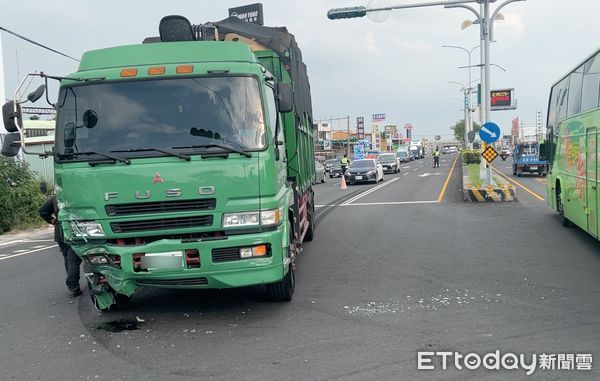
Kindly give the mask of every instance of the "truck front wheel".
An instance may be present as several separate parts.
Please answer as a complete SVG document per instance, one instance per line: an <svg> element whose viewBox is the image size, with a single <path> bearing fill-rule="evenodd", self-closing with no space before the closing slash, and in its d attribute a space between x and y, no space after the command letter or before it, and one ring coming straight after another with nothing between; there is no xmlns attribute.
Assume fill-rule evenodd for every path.
<svg viewBox="0 0 600 381"><path fill-rule="evenodd" d="M293 267L294 266L290 265L288 272L280 281L270 284L266 285L266 291L267 299L272 302L276 302L291 301L294 293L295 287L295 279Z"/></svg>

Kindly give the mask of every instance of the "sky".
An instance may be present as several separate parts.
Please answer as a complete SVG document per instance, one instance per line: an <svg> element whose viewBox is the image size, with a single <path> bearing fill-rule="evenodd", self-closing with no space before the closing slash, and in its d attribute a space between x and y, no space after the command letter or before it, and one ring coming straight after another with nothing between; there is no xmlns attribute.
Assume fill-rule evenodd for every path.
<svg viewBox="0 0 600 381"><path fill-rule="evenodd" d="M286 26L295 37L302 51L311 83L314 118L320 120L350 116L352 128L356 127L356 117L363 116L368 130L372 114L387 113L386 124L414 124L413 137L451 136L450 125L463 118L461 86L449 82L468 83L468 71L457 67L469 65L467 53L457 49L443 48L442 45L456 45L471 49L479 44L479 29L477 25L461 30L461 22L475 17L465 9L446 9L442 6L411 9L394 10L384 22L374 23L368 17L333 21L326 18L327 9L368 4L368 0L263 0L265 26ZM491 46L491 62L503 67L506 71L493 67L491 73L491 89L516 88L517 110L492 112L492 120L500 125L503 133L510 134L511 120L516 116L527 125L534 126L537 108L546 113L549 90L553 83L600 48L599 0L528 0L511 3L501 10L505 20L495 22L495 42ZM183 15L196 24L224 19L228 14L228 8L251 3L243 0L181 0L166 2L148 1L82 0L19 0L0 14L0 26L16 32L77 58L85 51L119 45L138 44L146 37L158 35L158 23L163 16L171 14ZM28 72L43 71L48 74L63 75L76 71L77 62L41 49L1 31L6 93L10 97L22 77ZM419 0L389 0L392 5L413 4ZM333 129L346 129L344 121L333 121ZM479 53L476 49L472 56L472 65L479 64ZM57 88L55 84L49 88L51 99L56 97ZM479 68L472 70L472 80L479 80ZM496 1L490 8L494 9L503 1ZM35 106L45 106L41 99Z"/></svg>

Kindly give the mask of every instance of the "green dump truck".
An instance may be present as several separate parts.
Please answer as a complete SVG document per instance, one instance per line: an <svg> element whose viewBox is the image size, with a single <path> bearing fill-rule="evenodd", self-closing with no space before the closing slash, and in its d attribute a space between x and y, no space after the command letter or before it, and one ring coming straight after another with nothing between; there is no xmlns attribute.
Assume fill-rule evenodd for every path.
<svg viewBox="0 0 600 381"><path fill-rule="evenodd" d="M315 226L313 189L314 157L311 96L306 68L294 37L284 28L263 27L233 18L196 26L180 15L162 18L159 27L160 37L149 37L141 44L89 51L83 55L78 71L61 78L38 73L30 75L59 80L55 142L53 153L55 173L55 189L60 208L59 219L65 238L82 259L92 301L101 311L126 302L142 287L185 288L229 288L264 284L269 301L290 301L294 291L294 258L301 250L301 243L313 239ZM13 100L2 107L8 134L2 150L6 156L16 155L23 139L19 104L27 101ZM43 85L27 99L33 102L43 95Z"/></svg>

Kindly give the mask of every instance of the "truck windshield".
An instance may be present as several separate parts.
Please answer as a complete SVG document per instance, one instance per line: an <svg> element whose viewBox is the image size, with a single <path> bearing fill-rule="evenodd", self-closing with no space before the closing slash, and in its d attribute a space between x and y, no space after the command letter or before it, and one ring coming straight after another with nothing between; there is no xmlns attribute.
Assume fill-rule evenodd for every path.
<svg viewBox="0 0 600 381"><path fill-rule="evenodd" d="M138 157L162 155L161 150L184 149L188 151L207 144L223 142L232 143L244 150L259 150L264 148L267 139L257 79L250 77L200 77L169 79L125 81L74 86L61 88L58 102L56 143L59 159L89 160L96 159L93 155L77 155L78 152L118 152L121 157Z"/></svg>

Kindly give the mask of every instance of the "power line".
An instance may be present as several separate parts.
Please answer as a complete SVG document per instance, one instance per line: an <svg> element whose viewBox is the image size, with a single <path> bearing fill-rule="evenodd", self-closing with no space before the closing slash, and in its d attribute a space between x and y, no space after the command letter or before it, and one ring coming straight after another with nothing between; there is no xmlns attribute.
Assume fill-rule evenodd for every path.
<svg viewBox="0 0 600 381"><path fill-rule="evenodd" d="M66 54L51 48L47 46L32 40L17 33L0 26L0 30L4 31L15 36L33 44L53 52L76 61L79 62L81 61L77 59Z"/></svg>

